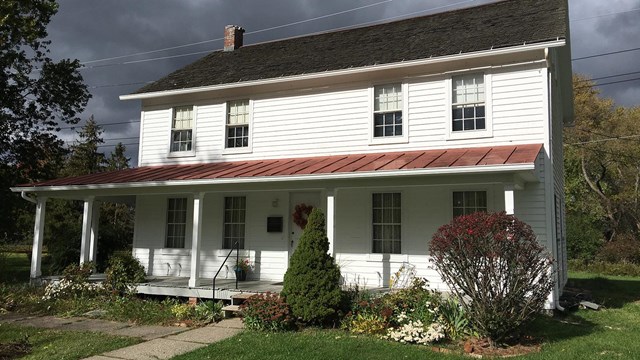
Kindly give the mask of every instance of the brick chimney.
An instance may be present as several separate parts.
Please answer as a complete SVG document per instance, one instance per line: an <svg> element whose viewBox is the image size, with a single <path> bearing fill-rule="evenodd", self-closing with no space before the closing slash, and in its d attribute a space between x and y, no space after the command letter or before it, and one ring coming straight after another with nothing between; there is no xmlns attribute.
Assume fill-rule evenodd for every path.
<svg viewBox="0 0 640 360"><path fill-rule="evenodd" d="M243 28L235 25L225 25L224 44L224 51L232 51L239 48L243 45L243 34L245 31Z"/></svg>

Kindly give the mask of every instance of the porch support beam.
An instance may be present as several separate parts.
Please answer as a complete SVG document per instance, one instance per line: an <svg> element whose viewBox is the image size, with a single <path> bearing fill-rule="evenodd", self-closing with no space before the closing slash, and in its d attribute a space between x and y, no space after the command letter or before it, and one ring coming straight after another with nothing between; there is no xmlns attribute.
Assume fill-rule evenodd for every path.
<svg viewBox="0 0 640 360"><path fill-rule="evenodd" d="M332 256L334 256L335 227L335 196L337 191L334 189L326 189L326 206L327 212L326 217L327 237L329 242L329 246L328 253Z"/></svg>
<svg viewBox="0 0 640 360"><path fill-rule="evenodd" d="M90 196L84 199L83 221L82 226L81 244L80 255L80 264L90 261L90 254L89 256L90 245L93 229L92 229L94 210L94 196Z"/></svg>
<svg viewBox="0 0 640 360"><path fill-rule="evenodd" d="M510 215L514 215L515 211L515 203L514 192L516 188L513 184L508 184L504 186L504 192L505 210L506 214Z"/></svg>
<svg viewBox="0 0 640 360"><path fill-rule="evenodd" d="M89 242L89 246L88 261L95 262L97 253L99 224L101 204L98 200L93 203L93 211L91 225L90 237Z"/></svg>
<svg viewBox="0 0 640 360"><path fill-rule="evenodd" d="M193 221L192 238L191 261L191 268L188 286L192 288L197 286L200 270L200 255L202 232L202 217L204 201L204 193L197 193L193 195Z"/></svg>
<svg viewBox="0 0 640 360"><path fill-rule="evenodd" d="M34 233L32 251L30 275L30 279L37 279L42 275L41 268L42 247L43 243L45 223L46 202L47 198L40 195L37 200L34 227Z"/></svg>

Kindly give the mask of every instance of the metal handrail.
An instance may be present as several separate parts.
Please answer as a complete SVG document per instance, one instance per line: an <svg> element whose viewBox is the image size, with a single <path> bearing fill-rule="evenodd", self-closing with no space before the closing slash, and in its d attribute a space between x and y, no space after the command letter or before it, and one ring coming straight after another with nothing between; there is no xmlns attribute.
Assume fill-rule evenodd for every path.
<svg viewBox="0 0 640 360"><path fill-rule="evenodd" d="M234 250L236 250L236 267L239 261L239 243L237 240L233 245L231 249L225 258L217 272L214 276L212 282L212 300L216 301L215 300L215 293L216 289L215 287L216 279L219 274L221 270L224 266L226 262ZM235 288L238 289L238 276L236 273L236 284Z"/></svg>

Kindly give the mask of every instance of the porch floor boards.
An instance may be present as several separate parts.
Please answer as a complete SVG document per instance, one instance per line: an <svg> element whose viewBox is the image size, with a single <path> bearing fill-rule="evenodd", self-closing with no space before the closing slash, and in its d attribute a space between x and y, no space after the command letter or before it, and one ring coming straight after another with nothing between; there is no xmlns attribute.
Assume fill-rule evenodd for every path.
<svg viewBox="0 0 640 360"><path fill-rule="evenodd" d="M200 278L195 287L189 287L188 284L189 279L185 277L148 277L145 282L137 284L137 292L141 294L192 297L212 299L213 295L212 279L208 278ZM235 279L216 279L216 290L215 299L231 300L231 295L243 293L263 293L267 292L278 293L282 290L282 282L258 280L253 280L239 281L237 290L235 287L236 283Z"/></svg>

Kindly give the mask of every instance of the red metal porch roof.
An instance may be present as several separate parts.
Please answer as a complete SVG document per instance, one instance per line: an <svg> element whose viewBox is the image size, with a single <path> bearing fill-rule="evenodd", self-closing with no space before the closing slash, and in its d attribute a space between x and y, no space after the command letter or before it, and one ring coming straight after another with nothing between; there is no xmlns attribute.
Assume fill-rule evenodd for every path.
<svg viewBox="0 0 640 360"><path fill-rule="evenodd" d="M63 178L28 184L19 185L18 188L36 187L137 183L165 181L211 180L217 179L297 176L393 171L408 171L420 169L452 168L456 167L510 165L519 164L534 164L543 144L527 144L523 145L464 148L416 151L358 154L295 158L207 163L182 165L148 166L110 172L106 172L75 177Z"/></svg>

